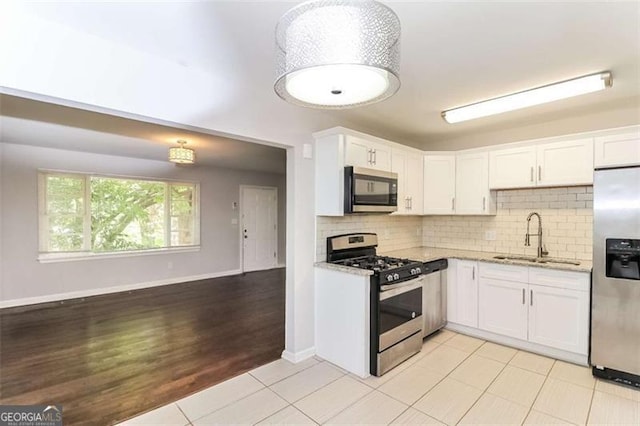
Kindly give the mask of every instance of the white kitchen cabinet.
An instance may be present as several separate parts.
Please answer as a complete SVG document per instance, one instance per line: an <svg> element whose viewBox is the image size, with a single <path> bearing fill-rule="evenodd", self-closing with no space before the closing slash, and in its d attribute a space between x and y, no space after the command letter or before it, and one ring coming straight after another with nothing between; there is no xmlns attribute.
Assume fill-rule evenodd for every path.
<svg viewBox="0 0 640 426"><path fill-rule="evenodd" d="M345 165L349 166L362 167L386 171L391 171L391 147L364 139L349 135L347 135L345 145Z"/></svg>
<svg viewBox="0 0 640 426"><path fill-rule="evenodd" d="M524 340L527 340L528 309L526 303L527 284L487 278L479 278L479 307L478 311L479 319L479 328L488 331Z"/></svg>
<svg viewBox="0 0 640 426"><path fill-rule="evenodd" d="M471 327L478 327L478 271L477 262L473 261L458 260L454 260L449 263L449 269L447 287L447 318L449 322L455 323Z"/></svg>
<svg viewBox="0 0 640 426"><path fill-rule="evenodd" d="M440 155L424 155L424 206L423 213L437 215L450 215L455 213L456 167L456 158L455 154L444 154Z"/></svg>
<svg viewBox="0 0 640 426"><path fill-rule="evenodd" d="M507 265L479 262L478 309L478 329L559 350L587 356L588 352L589 314L590 300L589 295L590 281L588 273L556 270L536 267Z"/></svg>
<svg viewBox="0 0 640 426"><path fill-rule="evenodd" d="M588 185L593 184L593 166L594 162L593 149L593 138L586 138L570 141L566 141L537 145L537 186L582 185Z"/></svg>
<svg viewBox="0 0 640 426"><path fill-rule="evenodd" d="M503 149L492 150L489 154L489 188L496 189L523 188L580 185L588 185L593 183L593 138L585 138L581 139L570 140Z"/></svg>
<svg viewBox="0 0 640 426"><path fill-rule="evenodd" d="M421 215L423 212L423 163L421 154L413 151L398 149L392 149L392 171L398 174L398 210L394 215Z"/></svg>
<svg viewBox="0 0 640 426"><path fill-rule="evenodd" d="M496 203L495 192L489 191L489 156L487 152L480 152L478 153L461 153L456 155L455 204L455 214L472 215L487 215L496 213Z"/></svg>
<svg viewBox="0 0 640 426"><path fill-rule="evenodd" d="M551 347L577 353L588 354L589 322L590 296L590 277L588 273L555 270L543 268L529 267L529 326L528 337L529 341Z"/></svg>
<svg viewBox="0 0 640 426"><path fill-rule="evenodd" d="M316 267L314 271L315 282L314 291L315 315L315 353L324 359L344 369L361 377L369 377L370 349L370 277L352 274Z"/></svg>
<svg viewBox="0 0 640 426"><path fill-rule="evenodd" d="M594 142L595 146L594 153L594 165L596 168L605 167L640 165L640 127L634 132L627 132L619 135L596 137Z"/></svg>
<svg viewBox="0 0 640 426"><path fill-rule="evenodd" d="M528 341L571 352L584 354L588 353L589 325L589 292L581 291L529 284L529 304L528 308L529 316Z"/></svg>
<svg viewBox="0 0 640 426"><path fill-rule="evenodd" d="M489 188L494 189L523 188L535 186L536 152L535 146L526 146L522 147L492 150L489 154Z"/></svg>

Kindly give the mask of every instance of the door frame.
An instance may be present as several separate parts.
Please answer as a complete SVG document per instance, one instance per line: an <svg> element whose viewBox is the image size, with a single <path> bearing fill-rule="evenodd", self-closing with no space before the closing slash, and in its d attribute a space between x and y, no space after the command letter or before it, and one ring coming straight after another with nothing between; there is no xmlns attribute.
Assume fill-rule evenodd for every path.
<svg viewBox="0 0 640 426"><path fill-rule="evenodd" d="M278 188L274 186L246 185L241 184L239 187L239 201L238 206L239 215L238 219L239 251L239 269L241 273L245 273L244 264L244 241L243 228L244 230L243 215L244 210L243 199L245 189L254 189L275 190L275 203L276 207L275 212L275 263L274 268L278 267L279 263L278 259L279 253L278 249L279 241L278 235L279 231L278 220Z"/></svg>

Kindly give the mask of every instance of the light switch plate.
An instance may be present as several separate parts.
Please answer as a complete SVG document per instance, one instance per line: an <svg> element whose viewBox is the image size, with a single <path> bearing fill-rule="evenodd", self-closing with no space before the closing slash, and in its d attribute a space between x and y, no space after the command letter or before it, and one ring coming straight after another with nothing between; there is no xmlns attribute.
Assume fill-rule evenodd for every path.
<svg viewBox="0 0 640 426"><path fill-rule="evenodd" d="M232 218L231 223L233 225L238 225L238 219L236 218Z"/></svg>

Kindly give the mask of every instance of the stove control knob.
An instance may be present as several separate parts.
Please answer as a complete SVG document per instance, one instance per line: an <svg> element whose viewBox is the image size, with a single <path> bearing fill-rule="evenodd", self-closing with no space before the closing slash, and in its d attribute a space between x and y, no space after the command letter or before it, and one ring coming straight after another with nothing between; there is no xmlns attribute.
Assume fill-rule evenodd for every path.
<svg viewBox="0 0 640 426"><path fill-rule="evenodd" d="M410 270L410 274L412 275L415 275L417 272L415 268L413 268Z"/></svg>
<svg viewBox="0 0 640 426"><path fill-rule="evenodd" d="M420 267L418 267L414 270L416 270L416 274L420 274L422 272Z"/></svg>
<svg viewBox="0 0 640 426"><path fill-rule="evenodd" d="M397 273L396 272L393 276L394 279L396 280L400 278L399 274Z"/></svg>
<svg viewBox="0 0 640 426"><path fill-rule="evenodd" d="M391 281L393 281L394 277L392 274L390 274L386 276L386 280L390 282Z"/></svg>

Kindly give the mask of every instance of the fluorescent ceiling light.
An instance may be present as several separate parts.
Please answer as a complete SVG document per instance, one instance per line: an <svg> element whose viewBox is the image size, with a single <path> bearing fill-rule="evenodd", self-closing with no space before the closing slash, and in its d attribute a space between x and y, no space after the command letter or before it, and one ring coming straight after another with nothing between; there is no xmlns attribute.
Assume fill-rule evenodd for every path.
<svg viewBox="0 0 640 426"><path fill-rule="evenodd" d="M442 112L442 117L449 123L456 123L537 105L597 91L613 86L611 72L600 73L552 84L488 100Z"/></svg>

